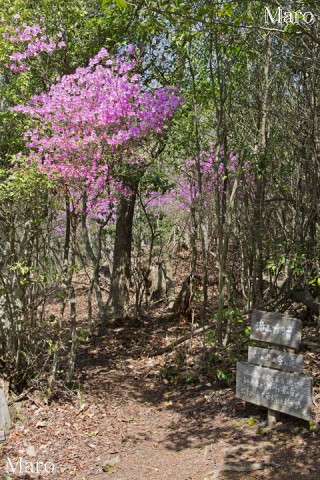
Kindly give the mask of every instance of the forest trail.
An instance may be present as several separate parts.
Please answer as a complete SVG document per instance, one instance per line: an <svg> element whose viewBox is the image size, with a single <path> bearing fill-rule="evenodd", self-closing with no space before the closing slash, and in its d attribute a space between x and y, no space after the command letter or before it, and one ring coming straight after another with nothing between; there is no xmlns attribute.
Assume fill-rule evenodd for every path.
<svg viewBox="0 0 320 480"><path fill-rule="evenodd" d="M156 0L0 0L0 480L297 480L320 480L320 31L320 0L216 0L212 1ZM250 317L256 308L301 320L303 374L313 378L312 417L309 423L282 414L274 430L267 427L267 409L235 398L236 362L255 358L252 364L238 368L238 396L298 414L305 403L310 404L311 378L295 381L284 369L301 363L301 357L286 355L300 333L300 321L282 327L261 322L253 340ZM282 349L276 353L247 350L264 342ZM6 401L11 409L13 426L6 435L10 422ZM97 325L105 316L109 326Z"/></svg>
<svg viewBox="0 0 320 480"><path fill-rule="evenodd" d="M266 410L235 399L234 386L226 388L221 383L199 375L197 382L176 386L163 376L164 358L150 356L168 338L175 339L188 327L180 325L177 320L167 320L159 316L135 324L131 322L105 330L94 336L90 343L83 343L80 347L77 369L80 388L68 398L59 398L48 405L34 392L23 405L19 421L2 447L2 461L5 472L8 457L14 465L20 457L31 462L42 461L55 463L55 475L44 475L39 478L54 478L68 480L143 480L268 479L286 480L301 479L319 480L320 476L319 432L305 430L299 421L284 416L278 427L271 431L266 428ZM223 471L230 462L245 470L253 464L254 471ZM34 475L20 477L10 473L6 480L20 478L38 478Z"/></svg>

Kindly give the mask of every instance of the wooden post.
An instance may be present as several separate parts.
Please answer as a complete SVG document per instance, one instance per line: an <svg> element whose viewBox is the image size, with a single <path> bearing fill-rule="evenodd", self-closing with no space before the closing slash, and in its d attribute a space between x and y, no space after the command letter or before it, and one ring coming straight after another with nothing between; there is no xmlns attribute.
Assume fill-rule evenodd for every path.
<svg viewBox="0 0 320 480"><path fill-rule="evenodd" d="M6 399L4 390L0 387L0 430L7 430L11 428L11 420L9 411Z"/></svg>
<svg viewBox="0 0 320 480"><path fill-rule="evenodd" d="M277 411L270 409L268 409L268 427L272 428L275 426L279 419L279 415Z"/></svg>
<svg viewBox="0 0 320 480"><path fill-rule="evenodd" d="M267 424L269 428L274 428L279 420L279 412L275 410L268 408L267 417ZM274 345L271 344L271 348L273 348L277 351L281 351L285 350L281 347Z"/></svg>

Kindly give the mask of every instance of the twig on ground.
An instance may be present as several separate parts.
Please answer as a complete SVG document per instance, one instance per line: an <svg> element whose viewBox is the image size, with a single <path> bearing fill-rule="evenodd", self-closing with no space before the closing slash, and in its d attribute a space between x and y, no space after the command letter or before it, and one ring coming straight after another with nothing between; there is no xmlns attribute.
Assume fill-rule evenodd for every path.
<svg viewBox="0 0 320 480"><path fill-rule="evenodd" d="M192 337L194 337L213 328L215 326L212 324L200 328L181 337L165 347L162 348L158 350L149 356L158 356L163 354L172 350L176 347L186 342Z"/></svg>

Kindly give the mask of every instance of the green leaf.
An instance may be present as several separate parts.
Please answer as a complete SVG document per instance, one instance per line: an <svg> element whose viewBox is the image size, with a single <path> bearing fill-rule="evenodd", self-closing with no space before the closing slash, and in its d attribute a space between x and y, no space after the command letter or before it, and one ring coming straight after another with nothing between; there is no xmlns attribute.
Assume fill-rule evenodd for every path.
<svg viewBox="0 0 320 480"><path fill-rule="evenodd" d="M258 420L253 418L250 418L247 423L249 426L253 426L257 424L258 422Z"/></svg>
<svg viewBox="0 0 320 480"><path fill-rule="evenodd" d="M245 330L245 334L248 335L250 335L251 330L251 326L248 326Z"/></svg>
<svg viewBox="0 0 320 480"><path fill-rule="evenodd" d="M126 1L124 0L115 0L117 5L120 9L123 9L128 8L128 5ZM113 3L113 1L111 0L103 0L102 5L104 7Z"/></svg>
<svg viewBox="0 0 320 480"><path fill-rule="evenodd" d="M309 426L309 430L314 430L316 426L314 422L310 421Z"/></svg>
<svg viewBox="0 0 320 480"><path fill-rule="evenodd" d="M227 374L223 371L219 369L217 369L217 373L216 374L218 379L221 380L226 380L227 378Z"/></svg>
<svg viewBox="0 0 320 480"><path fill-rule="evenodd" d="M127 1L126 3L124 0L116 0L116 2L119 8L123 9L128 7Z"/></svg>

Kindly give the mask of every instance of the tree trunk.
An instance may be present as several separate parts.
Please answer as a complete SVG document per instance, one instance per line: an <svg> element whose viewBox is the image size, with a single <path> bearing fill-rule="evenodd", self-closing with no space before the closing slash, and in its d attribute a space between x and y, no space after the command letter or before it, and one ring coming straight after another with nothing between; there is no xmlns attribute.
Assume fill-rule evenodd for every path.
<svg viewBox="0 0 320 480"><path fill-rule="evenodd" d="M263 281L264 259L264 245L265 227L264 222L265 200L265 177L267 167L265 159L267 147L267 138L268 106L270 87L271 42L271 36L269 31L265 38L265 52L263 78L261 87L262 91L261 104L261 108L258 129L258 136L255 152L258 158L260 157L260 169L263 173L262 178L256 177L255 205L254 218L253 218L255 234L255 247L256 255L254 271L253 286L254 306L257 308L262 308L264 303L263 296ZM261 161L261 156L263 160Z"/></svg>
<svg viewBox="0 0 320 480"><path fill-rule="evenodd" d="M118 205L115 239L113 265L108 305L108 314L115 318L120 318L126 315L128 311L129 301L129 292L131 276L131 259L132 231L134 211L136 197L136 193L130 195L121 197Z"/></svg>

